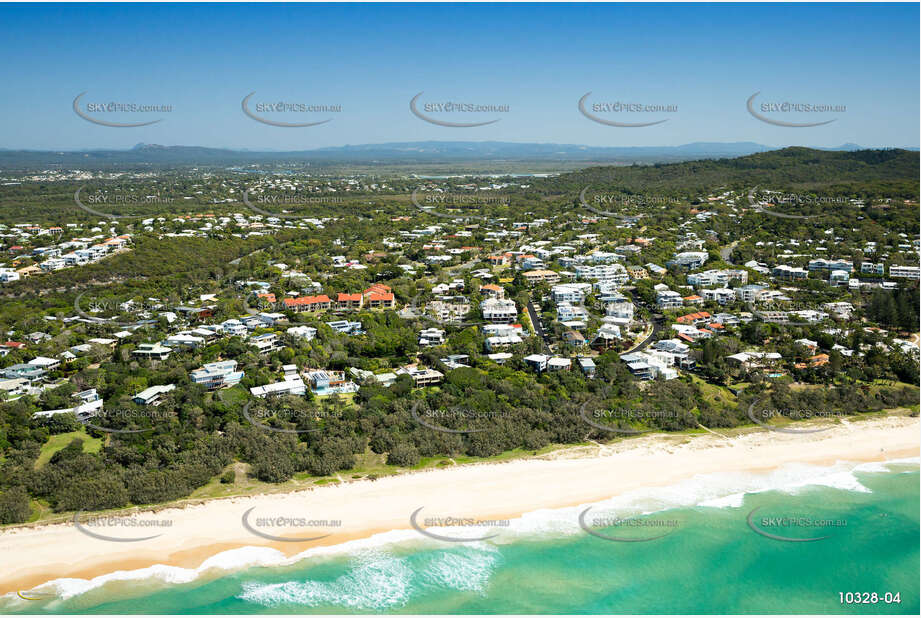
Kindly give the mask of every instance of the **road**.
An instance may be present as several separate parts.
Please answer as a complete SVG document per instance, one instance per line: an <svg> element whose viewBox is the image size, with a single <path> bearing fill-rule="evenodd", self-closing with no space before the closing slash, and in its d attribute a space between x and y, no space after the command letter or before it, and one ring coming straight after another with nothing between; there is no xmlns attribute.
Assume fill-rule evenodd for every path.
<svg viewBox="0 0 921 618"><path fill-rule="evenodd" d="M653 329L649 336L633 348L621 354L627 354L641 351L648 347L652 342L656 341L661 330L664 320L660 317L654 317L652 323Z"/></svg>
<svg viewBox="0 0 921 618"><path fill-rule="evenodd" d="M735 240L729 245L720 249L720 255L723 260L731 265L733 263L730 259L732 251L738 244L739 240Z"/></svg>
<svg viewBox="0 0 921 618"><path fill-rule="evenodd" d="M652 314L652 322L653 330L644 340L623 354L638 352L643 350L656 340L663 327L664 319L661 314L656 314L653 308L648 306L637 298L635 294L635 288L631 287L626 287L621 290L631 297L632 302L636 306L642 306L649 310Z"/></svg>
<svg viewBox="0 0 921 618"><path fill-rule="evenodd" d="M539 313L534 306L532 301L529 299L526 307L533 327L535 331L541 338L547 353L551 353L550 345L548 339L541 322Z"/></svg>

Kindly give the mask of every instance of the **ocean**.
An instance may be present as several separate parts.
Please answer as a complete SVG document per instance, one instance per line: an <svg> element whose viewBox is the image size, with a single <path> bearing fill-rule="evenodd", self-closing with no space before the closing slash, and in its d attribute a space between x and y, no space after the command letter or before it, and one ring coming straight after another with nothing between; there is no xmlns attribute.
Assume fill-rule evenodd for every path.
<svg viewBox="0 0 921 618"><path fill-rule="evenodd" d="M308 614L385 613L401 614L552 613L604 614L629 613L794 613L919 614L919 468L917 458L877 464L788 465L768 473L702 475L671 486L634 492L593 505L533 512L487 530L493 539L465 543L434 540L414 530L395 531L333 547L312 549L290 559L270 548L246 548L218 554L196 570L161 566L86 580L59 580L29 591L26 596L50 598L28 602L10 594L0 599L0 613ZM428 530L457 539L485 536L483 528L448 527Z"/></svg>

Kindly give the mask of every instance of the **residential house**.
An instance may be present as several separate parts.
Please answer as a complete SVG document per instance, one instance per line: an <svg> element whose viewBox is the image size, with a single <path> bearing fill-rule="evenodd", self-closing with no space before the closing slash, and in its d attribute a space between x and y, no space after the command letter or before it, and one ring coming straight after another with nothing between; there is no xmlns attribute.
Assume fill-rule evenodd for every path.
<svg viewBox="0 0 921 618"><path fill-rule="evenodd" d="M193 383L203 385L207 390L212 391L233 386L239 383L244 375L244 371L236 371L237 361L233 360L227 360L210 363L206 363L200 368L190 372L190 378Z"/></svg>
<svg viewBox="0 0 921 618"><path fill-rule="evenodd" d="M249 344L257 348L257 351L261 354L266 354L283 347L279 341L276 333L267 333L254 336L249 339Z"/></svg>
<svg viewBox="0 0 921 618"><path fill-rule="evenodd" d="M163 395L174 390L176 388L175 384L169 384L167 385L162 385L152 386L138 393L133 397L133 401L139 405L160 405Z"/></svg>
<svg viewBox="0 0 921 618"><path fill-rule="evenodd" d="M168 358L172 351L171 348L164 346L159 343L142 343L130 353L137 358L156 360L164 360Z"/></svg>

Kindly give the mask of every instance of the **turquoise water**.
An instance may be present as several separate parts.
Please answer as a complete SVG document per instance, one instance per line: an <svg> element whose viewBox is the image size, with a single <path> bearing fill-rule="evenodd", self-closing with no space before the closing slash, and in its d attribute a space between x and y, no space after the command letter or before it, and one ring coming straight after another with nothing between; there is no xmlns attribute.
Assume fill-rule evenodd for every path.
<svg viewBox="0 0 921 618"><path fill-rule="evenodd" d="M919 614L919 476L917 464L893 464L886 468L833 469L815 483L791 489L788 476L783 491L765 489L718 498L711 493L686 505L642 515L643 526L590 528L611 537L640 539L667 533L659 539L641 542L615 542L587 534L573 524L575 510L561 510L523 519L515 532L502 532L497 540L467 545L414 540L367 546L350 552L309 557L287 566L255 567L233 572L212 572L185 583L164 584L161 580L114 581L65 600L48 602L0 601L6 612L89 613L414 613L854 613ZM841 604L838 592L899 593L901 603ZM665 502L682 503L681 493L700 487L687 484L659 492ZM763 532L789 538L826 538L804 542L780 541L754 532L746 519L758 507L751 524ZM780 516L826 520L814 525L774 525ZM671 522L669 529L653 527L653 521Z"/></svg>

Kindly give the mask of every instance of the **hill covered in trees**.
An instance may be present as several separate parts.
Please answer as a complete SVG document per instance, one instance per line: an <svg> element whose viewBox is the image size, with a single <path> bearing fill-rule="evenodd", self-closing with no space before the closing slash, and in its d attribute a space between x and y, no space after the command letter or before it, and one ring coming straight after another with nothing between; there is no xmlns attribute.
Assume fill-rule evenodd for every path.
<svg viewBox="0 0 921 618"><path fill-rule="evenodd" d="M827 195L863 194L870 197L899 195L907 199L918 196L919 153L901 149L845 151L827 151L798 147L789 148L734 158L700 160L666 164L593 167L537 182L534 187L549 194L579 192L586 186L615 188L627 193L654 192L658 194L692 198L702 192L721 188L741 190L755 186L802 191L819 191Z"/></svg>

